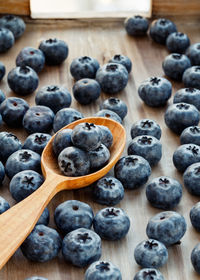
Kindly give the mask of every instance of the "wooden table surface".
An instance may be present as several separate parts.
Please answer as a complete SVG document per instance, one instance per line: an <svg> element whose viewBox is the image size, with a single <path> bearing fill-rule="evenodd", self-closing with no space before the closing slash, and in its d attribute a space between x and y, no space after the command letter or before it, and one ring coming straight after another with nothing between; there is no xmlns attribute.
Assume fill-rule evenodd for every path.
<svg viewBox="0 0 200 280"><path fill-rule="evenodd" d="M98 21L83 21L79 20L73 21L33 21L27 20L27 28L23 37L17 41L13 48L6 53L0 55L0 61L4 62L8 73L15 65L15 57L23 47L28 46L38 47L41 40L55 37L65 40L69 46L69 58L59 67L46 67L39 75L40 80L39 87L52 84L65 85L72 93L73 80L68 69L73 58L83 55L87 55L97 58L101 65L105 63L115 54L126 54L132 61L133 67L126 90L116 95L128 104L128 114L123 123L127 132L127 144L130 140L130 129L133 122L143 118L151 118L157 121L162 128L162 135L161 140L163 147L163 156L158 165L152 169L152 174L149 180L162 175L170 176L182 182L182 175L177 172L172 162L172 155L175 149L180 145L179 138L166 127L163 116L167 106L163 108L152 108L145 105L138 97L137 88L143 80L151 76L163 76L162 61L168 53L165 47L152 42L148 37L134 38L128 36L123 27L123 23L116 20L106 22ZM145 185L137 190L126 190L124 200L117 206L124 209L130 217L131 225L129 233L122 241L114 242L102 241L102 255L101 260L111 261L120 268L124 280L131 280L135 274L140 268L136 263L133 256L134 249L138 243L147 238L145 231L149 218L161 211L150 206L145 195ZM200 234L192 228L189 218L189 210L200 199L189 194L183 185L183 196L181 202L175 210L183 215L187 222L187 231L180 245L176 245L169 248L169 258L167 263L161 270L166 279L173 280L196 280L200 278L193 270L190 260L190 255L193 248L200 240ZM64 261L61 252L58 258L46 263L34 263L27 260L19 249L0 272L0 280L22 280L33 275L39 275L52 280L73 280L84 279L85 269L77 268ZM48 206L51 214L50 226L55 227L53 219L53 212L57 205L66 200L75 199L88 203L93 209L95 213L104 207L93 202L91 198L91 187L74 191L64 191L58 194ZM200 20L192 18L174 18L179 31L187 33L192 43L200 42ZM78 109L86 116L91 116L98 111L100 102L110 96L102 93L100 98L93 105L82 106L73 99L71 107ZM0 189L0 194L7 199L11 205L15 203L8 190L9 181L5 180ZM13 131L23 142L27 135L23 129L15 130L2 125L0 131ZM7 88L6 76L0 84L0 88L6 93L7 97L16 95ZM173 94L182 87L183 83L173 82ZM30 105L34 105L34 94L25 97ZM170 98L168 105L173 102Z"/></svg>

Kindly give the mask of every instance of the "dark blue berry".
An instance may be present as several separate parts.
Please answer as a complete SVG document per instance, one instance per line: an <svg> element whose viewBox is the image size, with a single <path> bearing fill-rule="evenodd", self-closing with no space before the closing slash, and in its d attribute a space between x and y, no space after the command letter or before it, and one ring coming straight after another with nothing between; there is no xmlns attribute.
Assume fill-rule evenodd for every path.
<svg viewBox="0 0 200 280"><path fill-rule="evenodd" d="M83 228L79 228L69 233L64 237L62 245L62 252L65 259L66 260L70 262L74 265L80 267L84 267L100 259L101 255L101 240L99 236L94 232L88 229Z"/></svg>
<svg viewBox="0 0 200 280"><path fill-rule="evenodd" d="M151 205L157 208L163 209L166 210L172 209L178 205L181 199L182 195L182 187L180 183L176 180L175 179L164 176L156 178L155 178L147 185L146 190L146 196Z"/></svg>
<svg viewBox="0 0 200 280"><path fill-rule="evenodd" d="M164 70L165 75L175 80L179 80L181 81L184 71L190 67L191 65L189 58L186 55L177 53L173 53L167 56L166 56L162 64L163 72Z"/></svg>
<svg viewBox="0 0 200 280"><path fill-rule="evenodd" d="M124 55L118 54L117 54L113 56L112 59L109 60L108 63L118 63L122 65L127 69L128 73L130 73L132 68L132 63L130 59L130 58Z"/></svg>
<svg viewBox="0 0 200 280"><path fill-rule="evenodd" d="M193 227L198 231L200 231L200 202L197 203L191 208L190 212L189 216L190 214L190 220L192 224Z"/></svg>
<svg viewBox="0 0 200 280"><path fill-rule="evenodd" d="M66 234L76 229L81 228L85 228L89 229L91 228L94 216L92 209L89 205L83 202L76 200L69 200L64 202L57 206L54 213L54 218L56 225L62 232Z"/></svg>
<svg viewBox="0 0 200 280"><path fill-rule="evenodd" d="M190 43L190 41L187 35L181 32L173 32L168 36L166 41L166 45L169 51L173 53L185 53L186 49L189 47Z"/></svg>
<svg viewBox="0 0 200 280"><path fill-rule="evenodd" d="M126 103L121 100L117 98L113 97L111 97L105 100L104 101L100 106L100 110L104 109L113 111L119 115L122 120L124 119L124 118L127 114L128 109Z"/></svg>
<svg viewBox="0 0 200 280"><path fill-rule="evenodd" d="M116 63L108 63L99 68L96 74L96 79L99 83L101 87L102 91L104 91L106 93L112 94L117 93L123 90L126 86L128 82L128 72L124 66L120 64Z"/></svg>
<svg viewBox="0 0 200 280"><path fill-rule="evenodd" d="M186 54L189 58L191 62L192 65L200 65L200 43L196 43L194 44L193 44L187 49Z"/></svg>
<svg viewBox="0 0 200 280"><path fill-rule="evenodd" d="M184 74L183 75L182 80L184 84L185 87L190 87L200 89L200 66L193 66L185 70Z"/></svg>
<svg viewBox="0 0 200 280"><path fill-rule="evenodd" d="M2 53L8 51L14 44L15 40L13 34L9 29L0 27L0 53Z"/></svg>
<svg viewBox="0 0 200 280"><path fill-rule="evenodd" d="M124 188L131 189L135 189L141 186L146 183L151 173L151 168L147 160L140 156L134 155L130 155L128 156L122 157L116 164L114 168L115 177L119 180L120 180L124 187Z"/></svg>
<svg viewBox="0 0 200 280"><path fill-rule="evenodd" d="M176 26L173 22L168 19L163 18L159 18L159 19L153 21L150 26L150 32L149 34L152 39L156 42L161 44L165 44L166 42L166 40L170 33L177 32Z"/></svg>
<svg viewBox="0 0 200 280"><path fill-rule="evenodd" d="M161 267L167 262L168 258L168 253L167 249L164 244L156 240L152 239L148 239L148 240L143 241L137 245L134 251L134 257L137 264L145 268L157 268Z"/></svg>
<svg viewBox="0 0 200 280"><path fill-rule="evenodd" d="M155 239L163 243L167 246L169 246L175 244L180 241L180 240L183 236L185 234L187 225L184 217L178 213L173 211L164 211L166 212L161 212L152 217L149 221L147 225L146 232L148 237L154 239Z"/></svg>
<svg viewBox="0 0 200 280"><path fill-rule="evenodd" d="M37 225L42 224L46 226L48 225L49 221L49 212L48 208L45 208L36 224Z"/></svg>
<svg viewBox="0 0 200 280"><path fill-rule="evenodd" d="M36 225L32 232L31 233L25 240L20 247L23 254L27 259L32 261L39 262L45 262L57 257L58 254L61 248L62 241L57 231L56 230L51 228L44 225Z"/></svg>
<svg viewBox="0 0 200 280"><path fill-rule="evenodd" d="M28 133L30 134L40 132L42 133L49 132L52 128L53 123L54 119L54 115L53 111L49 108L45 106L36 105L38 106L34 106L29 109L24 116L23 121L23 126Z"/></svg>
<svg viewBox="0 0 200 280"><path fill-rule="evenodd" d="M24 66L20 67L21 66L14 68L8 73L7 79L9 87L16 93L23 96L26 95L33 93L38 86L39 80L37 73L31 68L28 66Z"/></svg>
<svg viewBox="0 0 200 280"><path fill-rule="evenodd" d="M7 203L7 199L6 201L1 195L0 198L0 214L4 213L4 212L10 208L10 206L8 202Z"/></svg>
<svg viewBox="0 0 200 280"><path fill-rule="evenodd" d="M199 112L195 106L187 103L177 103L169 106L166 111L164 117L166 125L171 129L174 133L179 134L186 128L190 126L194 126L198 125L200 117L200 116Z"/></svg>
<svg viewBox="0 0 200 280"><path fill-rule="evenodd" d="M128 151L128 155L138 155L146 159L149 163L152 166L156 165L160 160L162 156L162 145L160 141L156 138L154 136L142 135L143 136L138 136L131 140L130 144L129 142L127 153Z"/></svg>
<svg viewBox="0 0 200 280"><path fill-rule="evenodd" d="M79 80L85 78L89 78L94 79L96 75L96 73L99 67L99 62L95 59L91 57L87 56L81 56L79 57L74 59L71 64L70 66L70 70L71 74L75 80Z"/></svg>
<svg viewBox="0 0 200 280"><path fill-rule="evenodd" d="M192 164L200 161L200 146L193 144L185 144L180 146L175 150L175 151L173 155L173 160L174 166L179 170L177 171L183 172L187 169L186 168Z"/></svg>
<svg viewBox="0 0 200 280"><path fill-rule="evenodd" d="M193 249L191 253L191 262L193 266L195 271L199 274L200 274L200 243L198 243Z"/></svg>
<svg viewBox="0 0 200 280"><path fill-rule="evenodd" d="M89 159L90 163L90 168L95 171L101 168L107 164L110 158L110 153L108 149L105 145L101 144L100 145L100 146L94 150L89 151L88 154Z"/></svg>
<svg viewBox="0 0 200 280"><path fill-rule="evenodd" d="M180 136L180 140L182 146L184 144L188 144L190 143L195 144L200 146L200 127L196 126L191 126L186 128L182 131L182 132Z"/></svg>
<svg viewBox="0 0 200 280"><path fill-rule="evenodd" d="M183 175L184 184L187 189L191 194L199 196L200 194L200 164L199 162L189 165L188 167L185 171Z"/></svg>
<svg viewBox="0 0 200 280"><path fill-rule="evenodd" d="M111 176L107 176L109 177L104 177L95 182L93 186L92 192L93 200L98 203L109 206L113 206L117 204L123 199L124 195L124 189L122 183L117 179Z"/></svg>
<svg viewBox="0 0 200 280"><path fill-rule="evenodd" d="M25 114L29 108L29 106L27 102L24 99L15 97L9 97L2 102L0 106L0 112L2 116L2 118L7 125L13 127L17 127L22 126L22 121Z"/></svg>
<svg viewBox="0 0 200 280"><path fill-rule="evenodd" d="M130 220L128 216L122 209L118 208L108 207L109 208L104 208L97 212L96 216L94 218L93 222L93 226L95 231L101 238L114 241L119 240L125 237L127 234L129 230L130 226Z"/></svg>
<svg viewBox="0 0 200 280"><path fill-rule="evenodd" d="M44 181L43 176L33 170L25 170L23 171L22 171L13 176L10 182L9 189L13 198L18 202L22 200L31 194L41 186Z"/></svg>
<svg viewBox="0 0 200 280"><path fill-rule="evenodd" d="M59 155L61 151L68 147L72 146L73 145L71 139L72 129L64 129L62 130L56 134L53 140L53 150L57 157Z"/></svg>
<svg viewBox="0 0 200 280"><path fill-rule="evenodd" d="M35 70L37 73L41 71L44 67L45 62L45 58L43 53L41 50L31 47L26 47L21 50L16 59L16 66L22 66L20 67L28 66Z"/></svg>
<svg viewBox="0 0 200 280"><path fill-rule="evenodd" d="M145 35L147 32L149 26L149 22L148 19L143 17L139 15L137 15L127 18L126 19L124 23L125 28L128 34L132 36L143 35Z"/></svg>
<svg viewBox="0 0 200 280"><path fill-rule="evenodd" d="M51 135L50 134L40 133L36 133L29 135L26 139L24 143L22 148L25 149L29 149L36 152L36 153L41 154L42 154L43 150L47 144L50 139L51 139Z"/></svg>
<svg viewBox="0 0 200 280"><path fill-rule="evenodd" d="M22 147L21 141L15 135L11 133L7 132L3 131L5 132L0 132L0 148L1 146L0 153L0 162L1 160L4 164L5 163L8 157L16 151L21 149Z"/></svg>
<svg viewBox="0 0 200 280"><path fill-rule="evenodd" d="M160 126L156 121L149 119L142 119L134 123L131 127L131 132L130 130L131 137L132 139L136 137L136 136L147 135L156 137L159 140L161 137L161 130Z"/></svg>
<svg viewBox="0 0 200 280"><path fill-rule="evenodd" d="M0 105L6 98L4 92L1 90L0 91Z"/></svg>
<svg viewBox="0 0 200 280"><path fill-rule="evenodd" d="M168 100L171 96L172 90L172 86L170 82L166 79L161 77L151 77L142 82L138 89L138 93L141 99L149 106L156 107L165 105Z"/></svg>
<svg viewBox="0 0 200 280"><path fill-rule="evenodd" d="M92 79L85 78L76 82L73 87L73 94L75 99L81 104L86 105L91 103L99 98L101 92L101 88L99 84L96 80Z"/></svg>
<svg viewBox="0 0 200 280"><path fill-rule="evenodd" d="M103 145L104 144L108 149L112 146L113 141L113 137L111 132L109 128L107 126L99 125L99 127L101 130L102 137L101 141Z"/></svg>
<svg viewBox="0 0 200 280"><path fill-rule="evenodd" d="M99 117L103 117L110 118L120 123L121 124L122 124L122 120L119 116L118 114L113 111L106 109L102 109L96 113L95 116Z"/></svg>
<svg viewBox="0 0 200 280"><path fill-rule="evenodd" d="M188 103L194 105L199 111L200 109L200 91L199 89L191 88L182 88L176 92L174 96L173 103L182 103L180 102Z"/></svg>
<svg viewBox="0 0 200 280"><path fill-rule="evenodd" d="M75 121L83 118L84 117L83 114L75 109L71 108L65 108L60 110L56 113L53 124L53 128L54 132L56 132L63 127Z"/></svg>
<svg viewBox="0 0 200 280"><path fill-rule="evenodd" d="M144 268L142 269L136 273L133 280L164 280L164 278L161 272L156 269L152 268Z"/></svg>
<svg viewBox="0 0 200 280"><path fill-rule="evenodd" d="M50 39L44 40L40 43L39 48L44 54L46 64L51 65L58 65L60 64L67 58L68 54L68 45L62 40L61 40L54 38L55 39Z"/></svg>
<svg viewBox="0 0 200 280"><path fill-rule="evenodd" d="M49 107L54 113L57 113L61 109L69 107L71 104L71 96L69 92L66 87L54 85L48 85L50 86L45 86L40 89L36 94L35 100L36 104L37 105L41 105Z"/></svg>
<svg viewBox="0 0 200 280"><path fill-rule="evenodd" d="M59 154L58 159L58 164L60 169L63 174L67 176L71 176L75 177L78 176L82 176L88 174L90 169L90 162L88 156L86 152L76 147L67 147Z"/></svg>
<svg viewBox="0 0 200 280"><path fill-rule="evenodd" d="M16 174L24 170L33 170L37 172L41 172L40 159L40 155L30 150L26 149L23 149L19 150L10 155L6 162L5 168L6 174L10 179Z"/></svg>
<svg viewBox="0 0 200 280"><path fill-rule="evenodd" d="M1 61L0 63L0 82L2 80L5 74L6 70L6 69L3 63ZM2 91L1 90L1 92L2 92Z"/></svg>
<svg viewBox="0 0 200 280"><path fill-rule="evenodd" d="M0 160L0 183L1 185L3 181L5 176L5 170L4 166Z"/></svg>
<svg viewBox="0 0 200 280"><path fill-rule="evenodd" d="M21 36L22 36L25 30L26 26L24 20L20 17L13 15L9 14L11 15L6 15L0 18L0 27L3 27L9 29L13 34L15 38L16 39L17 39Z"/></svg>

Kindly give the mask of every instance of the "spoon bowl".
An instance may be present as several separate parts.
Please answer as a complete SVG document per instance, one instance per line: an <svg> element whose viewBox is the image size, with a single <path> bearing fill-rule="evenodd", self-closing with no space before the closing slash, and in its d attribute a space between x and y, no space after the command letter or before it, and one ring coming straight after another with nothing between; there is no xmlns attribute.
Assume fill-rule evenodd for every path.
<svg viewBox="0 0 200 280"><path fill-rule="evenodd" d="M44 183L36 191L20 202L15 205L4 213L0 215L0 270L14 253L24 240L30 233L37 222L43 211L46 206L54 196L58 192L65 189L75 189L84 187L91 184L108 173L108 172L120 158L124 148L126 140L126 134L125 130L121 124L109 118L95 117L91 117L89 118L84 118L76 121L62 128L60 131L67 128L73 129L77 125L84 122L93 123L97 125L105 125L110 129L113 136L113 143L110 149L110 158L108 164L99 170L87 175L76 177L69 177L62 175L59 169L56 156L54 154L52 145L55 135L50 140L42 153L41 162L42 173L46 179Z"/></svg>

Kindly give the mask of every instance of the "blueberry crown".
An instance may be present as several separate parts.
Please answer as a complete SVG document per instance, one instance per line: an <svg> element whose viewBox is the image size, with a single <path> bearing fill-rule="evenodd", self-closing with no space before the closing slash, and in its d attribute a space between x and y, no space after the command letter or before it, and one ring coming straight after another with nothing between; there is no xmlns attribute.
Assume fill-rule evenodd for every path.
<svg viewBox="0 0 200 280"><path fill-rule="evenodd" d="M176 107L177 108L180 110L184 110L183 109L187 110L191 107L190 106L189 104L179 103L181 104L177 104Z"/></svg>
<svg viewBox="0 0 200 280"><path fill-rule="evenodd" d="M47 91L51 92L52 91L56 91L60 88L56 87L58 86L52 85L47 87Z"/></svg>
<svg viewBox="0 0 200 280"><path fill-rule="evenodd" d="M122 58L123 57L119 54L115 55L114 58L113 56L114 60L116 60L120 61Z"/></svg>
<svg viewBox="0 0 200 280"><path fill-rule="evenodd" d="M61 162L61 168L65 169L64 170L64 172L71 172L72 171L72 167L71 162L67 162L63 160Z"/></svg>
<svg viewBox="0 0 200 280"><path fill-rule="evenodd" d="M200 128L196 126L192 127L191 126L190 131L194 134L199 134L200 132Z"/></svg>
<svg viewBox="0 0 200 280"><path fill-rule="evenodd" d="M26 151L25 151L19 154L19 160L23 162L29 161L30 157L31 159L31 154Z"/></svg>
<svg viewBox="0 0 200 280"><path fill-rule="evenodd" d="M115 184L112 180L113 179L110 179L104 178L102 181L105 187L111 189L113 189L111 188L116 185Z"/></svg>
<svg viewBox="0 0 200 280"><path fill-rule="evenodd" d="M200 44L198 44L196 48L199 50L200 50Z"/></svg>
<svg viewBox="0 0 200 280"><path fill-rule="evenodd" d="M188 92L193 93L197 91L195 88L186 88L185 91Z"/></svg>
<svg viewBox="0 0 200 280"><path fill-rule="evenodd" d="M194 156L195 155L198 155L199 153L199 149L197 147L193 146L190 145L190 146L186 148L188 150L192 152Z"/></svg>
<svg viewBox="0 0 200 280"><path fill-rule="evenodd" d="M164 185L169 184L169 180L166 178L159 178L159 184Z"/></svg>
<svg viewBox="0 0 200 280"><path fill-rule="evenodd" d="M10 21L14 19L15 19L17 18L13 15L6 15L4 18L8 21Z"/></svg>
<svg viewBox="0 0 200 280"><path fill-rule="evenodd" d="M160 19L159 22L161 25L165 25L169 22L165 19Z"/></svg>
<svg viewBox="0 0 200 280"><path fill-rule="evenodd" d="M112 208L107 208L107 210L106 208L104 212L103 210L103 216L105 217L109 217L118 216L120 211L118 209Z"/></svg>
<svg viewBox="0 0 200 280"><path fill-rule="evenodd" d="M143 136L142 137L138 139L138 143L142 144L143 145L150 145L151 144L153 139L151 137Z"/></svg>
<svg viewBox="0 0 200 280"><path fill-rule="evenodd" d="M137 163L138 159L136 158L129 157L125 158L124 164L127 166L133 166Z"/></svg>
<svg viewBox="0 0 200 280"><path fill-rule="evenodd" d="M47 137L46 136L42 134L43 135L36 135L34 141L36 143L40 145L42 145L47 139Z"/></svg>
<svg viewBox="0 0 200 280"><path fill-rule="evenodd" d="M106 71L110 72L114 72L118 69L118 65L116 64L110 64L106 66Z"/></svg>
<svg viewBox="0 0 200 280"><path fill-rule="evenodd" d="M47 38L46 43L48 43L52 44L57 42L57 39L56 38L52 39L50 39L52 38L48 39Z"/></svg>
<svg viewBox="0 0 200 280"><path fill-rule="evenodd" d="M200 173L200 166L196 167L194 170L196 175L199 175Z"/></svg>
<svg viewBox="0 0 200 280"><path fill-rule="evenodd" d="M87 243L87 241L92 240L92 239L87 232L85 233L81 233L77 234L77 240L81 243Z"/></svg>
<svg viewBox="0 0 200 280"><path fill-rule="evenodd" d="M121 101L117 98L112 97L108 99L108 102L112 105L113 105L117 104Z"/></svg>
<svg viewBox="0 0 200 280"><path fill-rule="evenodd" d="M143 17L139 15L133 16L137 19L142 19Z"/></svg>
<svg viewBox="0 0 200 280"><path fill-rule="evenodd" d="M156 247L158 247L158 243L156 241L152 240L151 241L147 240L144 245L144 247L151 250Z"/></svg>
<svg viewBox="0 0 200 280"><path fill-rule="evenodd" d="M109 271L110 269L110 264L107 262L101 262L94 267L102 273L105 271Z"/></svg>
<svg viewBox="0 0 200 280"><path fill-rule="evenodd" d="M15 140L19 141L19 140L14 134L10 133L6 134L6 137L9 138L13 138Z"/></svg>
<svg viewBox="0 0 200 280"><path fill-rule="evenodd" d="M141 127L144 128L148 127L149 129L153 124L153 122L148 120L144 121L141 122Z"/></svg>
<svg viewBox="0 0 200 280"><path fill-rule="evenodd" d="M26 186L32 185L30 186L34 186L34 181L33 183L34 177L33 176L29 177L28 176L24 176L23 181L22 179L22 183L28 185Z"/></svg>
<svg viewBox="0 0 200 280"><path fill-rule="evenodd" d="M30 72L30 69L26 66L22 66L19 68L19 72L23 74L26 74Z"/></svg>
<svg viewBox="0 0 200 280"><path fill-rule="evenodd" d="M155 275L156 277L156 271L152 270L148 271L144 271L142 276L144 277L144 280L146 279L153 280L154 278Z"/></svg>
<svg viewBox="0 0 200 280"><path fill-rule="evenodd" d="M196 71L194 72L200 72L200 66L196 66L194 70Z"/></svg>
<svg viewBox="0 0 200 280"><path fill-rule="evenodd" d="M84 64L90 62L91 60L91 58L87 56L82 56L84 57L80 57L78 60L82 63Z"/></svg>
<svg viewBox="0 0 200 280"><path fill-rule="evenodd" d="M182 57L182 55L180 54L172 54L172 57L176 60L180 60Z"/></svg>
<svg viewBox="0 0 200 280"><path fill-rule="evenodd" d="M156 77L151 77L150 80L151 84L154 85L158 85L160 83L161 79Z"/></svg>
<svg viewBox="0 0 200 280"><path fill-rule="evenodd" d="M179 37L183 37L184 35L185 34L181 32L177 32L176 31L175 36Z"/></svg>
<svg viewBox="0 0 200 280"><path fill-rule="evenodd" d="M85 130L91 130L96 127L93 123L85 123L83 127Z"/></svg>

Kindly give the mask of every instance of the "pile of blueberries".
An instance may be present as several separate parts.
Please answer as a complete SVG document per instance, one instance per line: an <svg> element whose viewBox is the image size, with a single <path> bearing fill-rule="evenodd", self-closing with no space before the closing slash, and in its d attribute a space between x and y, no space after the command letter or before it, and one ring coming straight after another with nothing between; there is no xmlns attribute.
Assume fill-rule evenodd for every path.
<svg viewBox="0 0 200 280"><path fill-rule="evenodd" d="M110 262L99 260L101 256L101 239L113 241L120 240L126 236L130 227L130 219L122 209L114 207L124 198L124 188L134 190L145 184L151 174L151 169L162 159L161 128L153 119L142 119L131 126L131 140L128 146L127 155L121 158L114 167L114 176L106 176L95 182L92 188L93 201L107 206L95 214L88 204L75 200L69 200L57 206L53 215L58 231L49 227L49 210L45 209L33 230L21 246L21 250L26 258L33 261L45 262L57 256L61 248L64 259L81 268L89 265L85 275L85 280L122 279L120 270ZM12 196L18 203L42 185L44 179L41 173L40 156L51 136L51 129L56 132L64 126L83 117L80 112L70 107L72 99L67 88L56 85L47 85L37 91L35 99L36 106L29 107L28 103L22 98L16 97L5 98L4 92L0 91L0 117L10 128L23 126L29 135L23 145L14 134L7 132L0 132L0 181L2 182L6 173L10 180L9 188ZM178 171L183 172L184 184L191 194L200 196L200 129L198 125L200 118L200 43L191 45L188 36L177 31L175 24L168 19L159 19L151 22L149 35L155 42L166 45L171 54L163 61L163 68L165 75L172 79L182 81L186 87L178 91L174 97L173 104L168 107L164 116L166 125L174 132L180 135L181 145L174 153L173 162ZM179 203L182 197L182 186L177 180L164 176L152 179L146 188L146 197L153 207L164 210L150 219L146 228L148 239L141 242L135 248L134 255L136 262L143 268L135 275L134 280L148 279L163 280L163 276L158 269L166 263L168 258L168 247L179 243L186 231L186 223L184 217L173 210ZM82 176L103 167L108 161L110 156L109 149L112 144L112 134L107 127L83 122L73 129L65 129L57 133L53 142L53 149L62 173L67 176ZM131 60L125 55L117 54L101 68L97 60L88 56L82 56L74 59L70 66L70 71L75 81L72 91L75 99L82 105L87 105L99 98L101 91L110 94L118 93L126 87L132 66ZM39 85L38 74L46 65L59 65L67 58L69 50L65 42L56 38L42 41L39 48L25 47L16 57L16 67L9 72L7 78L9 88L18 95L24 96L33 93ZM148 106L157 107L166 105L172 93L172 84L164 77L151 77L141 83L138 89L139 96ZM22 18L8 15L0 18L0 52L5 52L14 44L14 40L21 36L26 28ZM115 97L110 97L101 104L100 111L95 115L112 118L121 123L127 114L127 105L121 100ZM125 29L130 36L146 35L149 25L148 20L140 16L134 16L125 20ZM200 202L189 211L192 225L200 232ZM200 242L192 251L191 260L195 270L200 274ZM0 214L11 207L4 198L0 197ZM5 76L5 66L0 63L0 80ZM33 276L28 280L46 280L42 277Z"/></svg>

